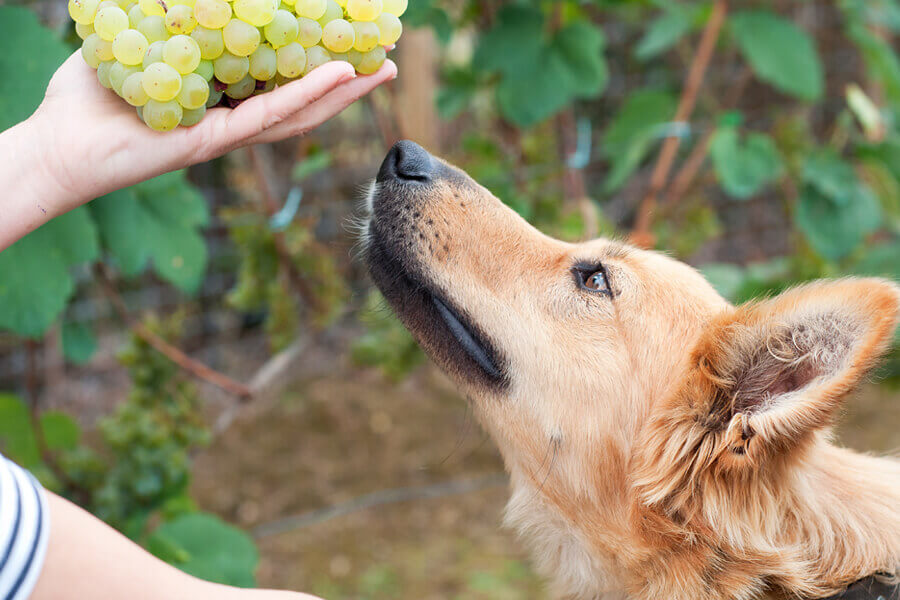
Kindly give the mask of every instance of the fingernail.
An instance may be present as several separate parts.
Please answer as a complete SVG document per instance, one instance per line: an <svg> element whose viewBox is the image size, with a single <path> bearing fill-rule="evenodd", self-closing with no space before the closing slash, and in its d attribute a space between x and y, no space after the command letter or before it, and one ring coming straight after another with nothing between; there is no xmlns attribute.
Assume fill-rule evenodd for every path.
<svg viewBox="0 0 900 600"><path fill-rule="evenodd" d="M344 83L352 80L356 78L357 76L356 72L354 71L355 72L348 73L341 77L341 78L338 83Z"/></svg>

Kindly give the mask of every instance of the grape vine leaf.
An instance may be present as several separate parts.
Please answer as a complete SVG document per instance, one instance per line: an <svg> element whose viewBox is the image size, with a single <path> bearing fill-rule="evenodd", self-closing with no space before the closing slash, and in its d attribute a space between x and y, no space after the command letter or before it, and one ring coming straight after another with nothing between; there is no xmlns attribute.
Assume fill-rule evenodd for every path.
<svg viewBox="0 0 900 600"><path fill-rule="evenodd" d="M0 329L7 329L25 337L39 338L63 311L75 288L69 269L75 265L97 259L99 252L96 229L86 210L80 208L51 221L0 253Z"/></svg>
<svg viewBox="0 0 900 600"><path fill-rule="evenodd" d="M498 13L496 26L481 37L472 64L482 73L497 72L501 77L496 90L498 105L503 116L514 124L524 127L532 126L548 118L576 99L594 97L602 93L608 81L608 68L603 54L605 38L601 30L591 23L580 21L570 23L551 36L545 34L545 18L539 10L522 5L508 5Z"/></svg>
<svg viewBox="0 0 900 600"><path fill-rule="evenodd" d="M157 274L186 293L195 293L202 283L207 261L207 250L200 230L208 221L208 211L203 196L187 182L184 172L174 172L107 195L94 201L89 207L98 227L103 245L125 276L135 276L141 274L151 262Z"/></svg>
<svg viewBox="0 0 900 600"><path fill-rule="evenodd" d="M764 186L778 178L782 170L782 159L772 139L766 135L755 133L749 134L742 144L737 128L725 127L719 129L713 136L710 146L710 153L717 178L723 188L730 196L740 199L746 199L758 193Z"/></svg>
<svg viewBox="0 0 900 600"><path fill-rule="evenodd" d="M189 574L208 581L240 587L252 587L256 584L254 574L259 558L258 551L252 539L247 534L212 515L204 513L194 513L182 516L159 526L148 538L147 547L154 554Z"/></svg>
<svg viewBox="0 0 900 600"><path fill-rule="evenodd" d="M678 5L668 8L652 22L644 35L639 42L635 50L635 55L639 60L647 61L661 54L676 44L693 29L694 13Z"/></svg>
<svg viewBox="0 0 900 600"><path fill-rule="evenodd" d="M0 132L27 118L38 106L42 100L48 83L54 72L71 53L70 49L51 31L40 24L33 12L24 7L0 6L0 79L3 83L0 95Z"/></svg>
<svg viewBox="0 0 900 600"><path fill-rule="evenodd" d="M652 89L640 89L631 94L620 109L603 135L602 152L612 164L604 185L604 191L611 193L619 189L644 160L656 141L660 139L661 127L673 118L676 110L676 99L668 92Z"/></svg>
<svg viewBox="0 0 900 600"><path fill-rule="evenodd" d="M6 456L26 468L34 470L40 467L42 460L28 407L19 397L9 394L0 394L0 451ZM48 449L54 451L74 449L80 441L81 431L76 422L67 414L57 411L44 411L39 419L43 437Z"/></svg>
<svg viewBox="0 0 900 600"><path fill-rule="evenodd" d="M813 101L822 97L824 90L824 80L823 69L813 39L804 31L785 18L764 10L738 12L729 18L731 31L741 51L757 76L781 91L807 101Z"/></svg>
<svg viewBox="0 0 900 600"><path fill-rule="evenodd" d="M97 341L91 328L87 324L65 321L62 326L61 337L61 342L63 354L68 361L76 365L80 365L88 363L97 349Z"/></svg>
<svg viewBox="0 0 900 600"><path fill-rule="evenodd" d="M881 215L880 206L876 197L865 185L859 183L852 198L847 203L842 205L813 186L808 184L803 189L795 211L794 219L795 223L814 249L822 256L830 260L839 260L854 251L862 242L865 236L875 230L880 223Z"/></svg>

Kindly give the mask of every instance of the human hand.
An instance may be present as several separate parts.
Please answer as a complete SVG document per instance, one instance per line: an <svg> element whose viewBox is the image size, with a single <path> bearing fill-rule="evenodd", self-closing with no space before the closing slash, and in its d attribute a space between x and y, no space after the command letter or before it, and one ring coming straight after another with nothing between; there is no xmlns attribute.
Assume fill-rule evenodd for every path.
<svg viewBox="0 0 900 600"><path fill-rule="evenodd" d="M326 63L303 78L266 94L252 97L233 110L222 108L211 109L198 125L165 133L154 132L141 123L134 108L100 85L94 72L76 51L58 70L51 80L43 103L26 124L30 125L31 146L38 150L35 160L41 161L44 173L50 179L44 187L54 187L42 199L41 210L47 211L49 218L65 213L96 197L166 172L210 160L242 146L276 141L308 132L339 113L355 101L397 75L396 65L390 59L375 75L357 76L352 66L343 62Z"/></svg>

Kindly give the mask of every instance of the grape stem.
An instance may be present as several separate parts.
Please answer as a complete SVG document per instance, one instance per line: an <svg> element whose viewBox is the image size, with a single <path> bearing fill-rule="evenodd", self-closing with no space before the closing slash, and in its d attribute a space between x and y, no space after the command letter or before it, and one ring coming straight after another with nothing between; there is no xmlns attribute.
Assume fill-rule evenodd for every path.
<svg viewBox="0 0 900 600"><path fill-rule="evenodd" d="M727 1L717 0L705 28L689 69L674 121L682 123L690 119L694 109L699 91L703 82L728 11ZM653 247L655 240L650 230L660 194L667 184L681 141L680 136L669 136L665 141L651 177L649 188L640 205L634 228L631 233L630 239L633 244L646 248Z"/></svg>
<svg viewBox="0 0 900 600"><path fill-rule="evenodd" d="M171 344L139 322L134 322L131 318L123 299L116 289L104 265L96 263L94 271L103 291L114 310L122 321L138 336L185 371L197 378L207 382L243 400L249 400L254 396L250 387L228 376L189 356L179 348Z"/></svg>

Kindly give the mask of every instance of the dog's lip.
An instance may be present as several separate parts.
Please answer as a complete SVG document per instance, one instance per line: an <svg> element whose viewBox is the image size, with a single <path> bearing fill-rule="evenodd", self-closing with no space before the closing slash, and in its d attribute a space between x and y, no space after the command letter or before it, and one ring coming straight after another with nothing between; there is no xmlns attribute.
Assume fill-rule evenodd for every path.
<svg viewBox="0 0 900 600"><path fill-rule="evenodd" d="M491 377L495 379L502 379L503 375L501 371L494 362L482 343L478 341L478 337L466 326L465 321L443 301L433 293L430 295L439 315L446 325L453 336L462 347L465 352Z"/></svg>

